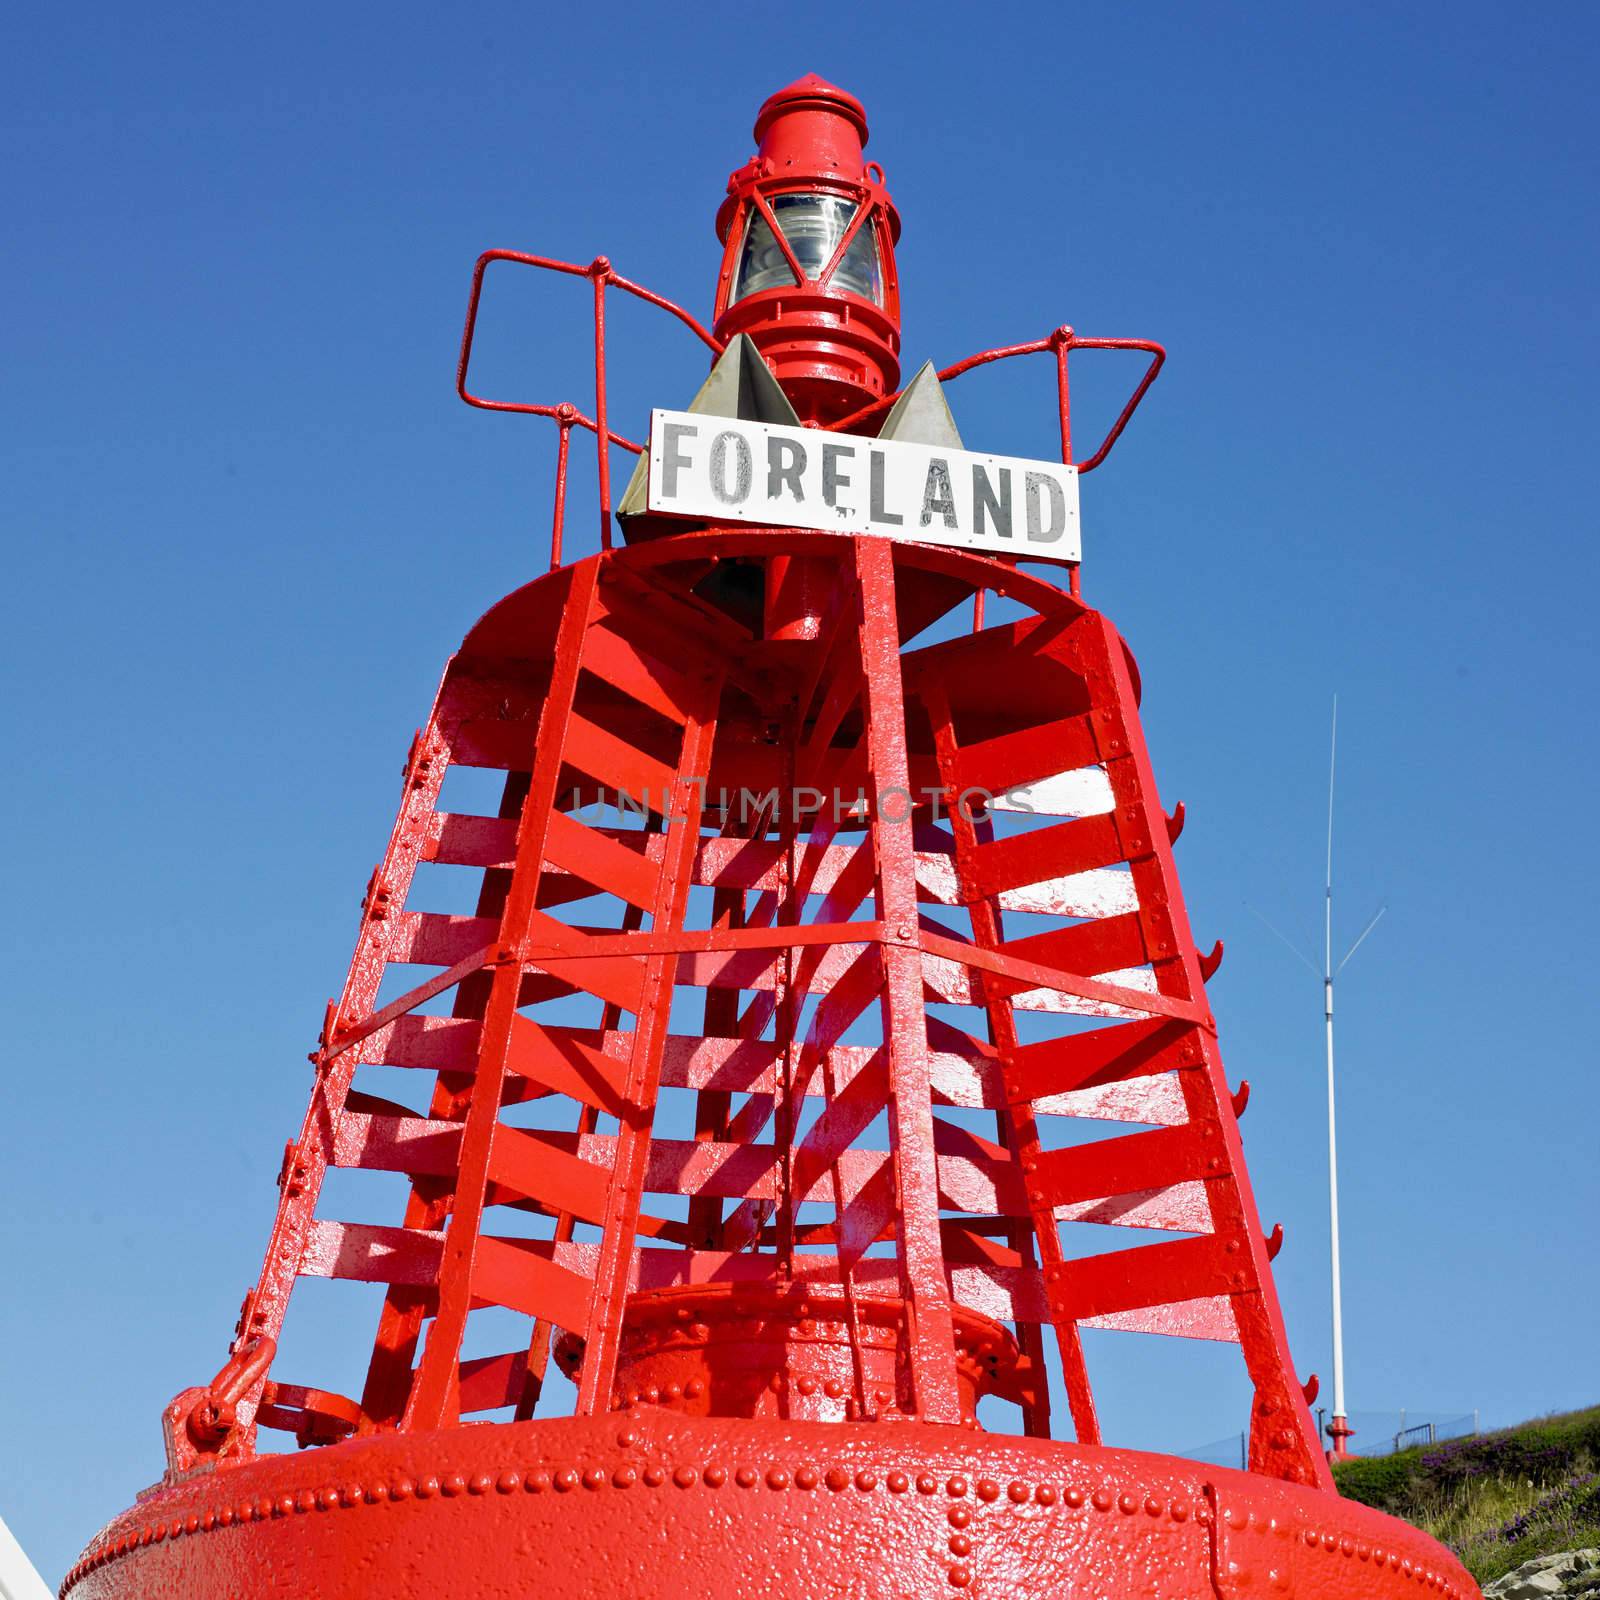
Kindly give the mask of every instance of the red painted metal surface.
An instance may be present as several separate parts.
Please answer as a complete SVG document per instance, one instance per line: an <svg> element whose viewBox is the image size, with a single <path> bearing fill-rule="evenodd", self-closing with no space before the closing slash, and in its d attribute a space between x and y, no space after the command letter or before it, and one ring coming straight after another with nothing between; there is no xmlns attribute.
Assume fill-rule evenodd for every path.
<svg viewBox="0 0 1600 1600"><path fill-rule="evenodd" d="M612 271L493 251L477 264L458 381L471 403L547 417L559 428L551 571L494 606L467 635L409 752L391 842L369 880L348 980L326 1014L306 1121L284 1155L268 1253L219 1374L166 1408L167 1477L95 1538L62 1590L80 1600L117 1596L603 1596L1145 1593L1178 1596L1475 1594L1461 1567L1418 1532L1336 1498L1284 1331L1244 1156L1205 986L1221 955L1196 948L1173 861L1183 810L1164 811L1140 725L1138 675L1120 635L1077 596L993 558L860 536L697 524L611 549L609 447L597 450L601 550L561 565L571 430L635 450L607 420L604 303L610 286L666 308L716 351L726 339L737 233L772 181L879 184L857 169L865 118L842 91L804 79L763 108L763 155L731 188L717 333ZM1235 1345L1252 1391L1247 1473L1121 1450L1103 1436L1089 1331ZM483 272L500 258L588 279L595 321L595 409L482 400L466 384ZM802 295L775 368L813 417L860 430L885 408L890 366L856 412L843 405L835 330ZM1057 361L1063 459L1072 459L1065 361L1071 348L1140 349L1153 360L1089 467L1102 461L1160 368L1160 347L1059 331L946 369L1039 352ZM295 1289L309 1279L353 1286L346 1349L297 1344ZM492 804L451 797L473 773L498 784ZM804 572L805 626L773 600Z"/></svg>

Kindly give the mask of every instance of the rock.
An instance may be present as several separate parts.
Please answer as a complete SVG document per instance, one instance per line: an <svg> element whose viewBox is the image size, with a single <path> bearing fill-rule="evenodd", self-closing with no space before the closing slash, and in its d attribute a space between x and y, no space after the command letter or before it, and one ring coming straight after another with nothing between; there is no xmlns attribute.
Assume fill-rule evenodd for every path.
<svg viewBox="0 0 1600 1600"><path fill-rule="evenodd" d="M1600 1549L1583 1549L1544 1556L1529 1561L1486 1586L1483 1591L1486 1600L1551 1600L1571 1594L1580 1589L1591 1590L1595 1576L1600 1575Z"/></svg>

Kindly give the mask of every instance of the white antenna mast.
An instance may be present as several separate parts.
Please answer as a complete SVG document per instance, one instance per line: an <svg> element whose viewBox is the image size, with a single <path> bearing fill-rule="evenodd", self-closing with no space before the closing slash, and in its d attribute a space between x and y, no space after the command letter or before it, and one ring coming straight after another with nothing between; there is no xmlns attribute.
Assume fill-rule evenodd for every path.
<svg viewBox="0 0 1600 1600"><path fill-rule="evenodd" d="M1333 1442L1332 1454L1336 1459L1348 1457L1345 1441L1353 1433L1348 1424L1345 1397L1336 1129L1333 981L1383 915L1387 906L1381 906L1336 966L1333 957L1333 832L1337 729L1337 694L1333 698L1328 794L1323 973L1328 1103L1328 1123L1332 1344L1333 1378L1332 1414L1327 1431Z"/></svg>

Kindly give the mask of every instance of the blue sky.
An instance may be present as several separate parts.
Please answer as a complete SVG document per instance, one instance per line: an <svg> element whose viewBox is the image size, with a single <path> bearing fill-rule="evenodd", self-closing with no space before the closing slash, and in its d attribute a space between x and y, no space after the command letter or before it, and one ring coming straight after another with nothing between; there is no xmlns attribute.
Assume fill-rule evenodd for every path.
<svg viewBox="0 0 1600 1600"><path fill-rule="evenodd" d="M1277 1274L1300 1370L1329 1374L1318 986L1250 909L1310 941L1319 912L1328 699L1341 695L1340 862L1346 939L1381 900L1392 909L1348 973L1341 998L1347 1357L1352 1410L1479 1411L1492 1423L1592 1401L1596 1284L1594 700L1594 146L1590 104L1600 18L1589 5L928 5L817 14L744 7L58 7L11 14L0 64L8 188L0 445L4 465L8 1058L0 1328L0 1511L53 1580L97 1526L158 1472L160 1406L216 1370L270 1221L279 1153L300 1120L323 999L341 984L361 891L393 817L399 766L446 656L479 611L543 566L551 442L541 425L469 412L452 395L452 369L472 259L491 244L616 265L705 315L718 263L711 218L764 95L812 69L861 95L901 214L907 363L1075 327L1166 342L1170 366L1108 466L1084 482L1085 594L1117 619L1142 663L1147 731L1166 798L1190 807L1179 859L1198 936L1229 944L1213 993L1231 1074L1254 1083L1245 1141L1265 1221L1287 1227ZM578 295L510 278L484 312L482 384L498 393L583 399ZM1186 1447L1234 1425L1165 1361L1105 1365L1108 1415L1129 1443ZM1045 371L970 376L950 396L970 445L1019 455L1051 451ZM617 421L687 400L704 368L686 335L621 315ZM1109 359L1077 387L1085 435L1132 374Z"/></svg>

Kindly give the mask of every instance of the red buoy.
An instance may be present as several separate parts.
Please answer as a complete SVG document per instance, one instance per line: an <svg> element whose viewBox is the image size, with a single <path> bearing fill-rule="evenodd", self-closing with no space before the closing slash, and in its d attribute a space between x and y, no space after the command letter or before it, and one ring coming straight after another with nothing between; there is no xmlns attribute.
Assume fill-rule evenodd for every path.
<svg viewBox="0 0 1600 1600"><path fill-rule="evenodd" d="M1465 1570L1419 1531L1337 1497L1289 1352L1242 1148L1205 982L1172 856L1182 813L1163 809L1139 719L1139 676L1120 634L1077 593L1076 480L1103 462L1162 364L1159 345L1054 332L899 383L898 223L856 99L812 76L771 97L716 223L725 246L712 329L612 269L497 251L478 262L458 381L464 399L556 423L557 481L550 571L497 603L468 633L404 762L399 816L366 890L350 974L325 1017L306 1122L285 1151L267 1256L219 1372L166 1409L166 1477L95 1537L62 1587L72 1600L417 1596L1014 1596L1476 1596ZM1235 1345L1251 1382L1247 1471L1120 1449L1102 1434L1083 1329ZM512 260L588 281L595 316L595 407L485 399L467 384L477 305L488 266ZM634 294L683 321L712 351L714 368L686 412L657 412L648 446L616 434L606 414L604 309L609 294ZM1034 355L1055 365L1062 459L1031 463L964 450L941 385L974 365ZM351 1388L277 1356L305 1277L376 1286L377 1324L344 1323L365 1375ZM1148 367L1105 442L1074 457L1066 376L1073 350L1139 350ZM573 432L595 436L602 548L564 560L566 490ZM459 810L445 784L459 768L500 775L498 804ZM386 1175L347 1221L331 1207L333 1170ZM470 882L470 913L426 910L432 883ZM612 451L641 456L613 517ZM1054 560L1067 589L1016 565Z"/></svg>

